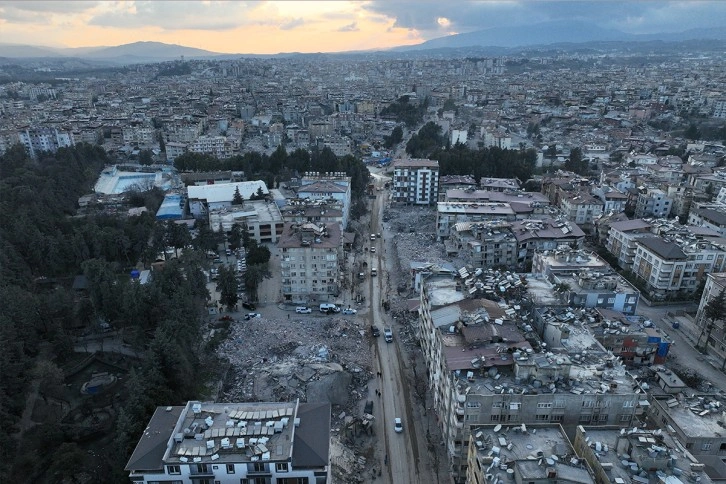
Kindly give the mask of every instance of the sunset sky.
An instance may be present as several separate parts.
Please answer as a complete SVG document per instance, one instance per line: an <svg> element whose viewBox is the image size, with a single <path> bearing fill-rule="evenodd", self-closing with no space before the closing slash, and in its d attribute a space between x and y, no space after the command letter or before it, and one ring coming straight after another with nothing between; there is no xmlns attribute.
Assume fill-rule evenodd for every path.
<svg viewBox="0 0 726 484"><path fill-rule="evenodd" d="M326 52L377 49L417 43L446 35L509 25L522 25L561 19L592 21L601 27L618 29L630 33L648 33L684 30L701 27L722 27L726 22L726 1L559 1L394 1L103 1L21 1L0 1L0 43L39 45L57 47L111 46L140 41L155 41L185 45L222 53Z"/></svg>

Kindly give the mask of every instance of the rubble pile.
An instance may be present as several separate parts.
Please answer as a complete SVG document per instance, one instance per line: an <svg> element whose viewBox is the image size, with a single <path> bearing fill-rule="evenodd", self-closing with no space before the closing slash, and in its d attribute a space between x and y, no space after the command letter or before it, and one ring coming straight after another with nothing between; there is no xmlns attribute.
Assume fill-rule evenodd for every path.
<svg viewBox="0 0 726 484"><path fill-rule="evenodd" d="M393 242L396 249L397 260L402 271L408 273L411 261L420 261L435 264L449 264L451 259L446 257L444 243L436 241L436 236L432 234L418 233L399 233L394 235Z"/></svg>
<svg viewBox="0 0 726 484"><path fill-rule="evenodd" d="M294 320L266 318L262 317L232 325L227 339L219 346L218 355L230 362L230 369L220 398L224 401L291 401L297 398L307 402L326 401L341 406L348 411L355 409L372 374L372 364L370 352L360 350L368 344L366 333L361 322L351 319L338 317L312 318Z"/></svg>
<svg viewBox="0 0 726 484"><path fill-rule="evenodd" d="M431 207L398 206L386 208L383 215L383 221L390 230L395 233L435 234L436 228L436 209Z"/></svg>

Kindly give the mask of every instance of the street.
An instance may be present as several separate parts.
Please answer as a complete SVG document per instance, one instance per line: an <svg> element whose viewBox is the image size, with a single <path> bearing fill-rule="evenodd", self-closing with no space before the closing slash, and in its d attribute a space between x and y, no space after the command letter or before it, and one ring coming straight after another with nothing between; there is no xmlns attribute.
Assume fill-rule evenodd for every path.
<svg viewBox="0 0 726 484"><path fill-rule="evenodd" d="M377 248L375 253L368 252L371 267L379 267L378 277L370 277L370 303L369 322L378 326L382 332L386 328L391 328L393 332L393 342L387 343L383 337L376 338L373 344L374 358L381 375L375 385L381 394L377 401L376 433L385 445L385 449L378 449L385 454L376 456L385 463L382 482L398 484L428 482L433 472L430 465L423 425L412 400L410 377L406 373L406 359L399 341L397 323L382 309L382 302L389 297L388 271L392 267L387 259L386 238L384 233L384 237L369 241L372 246ZM384 190L379 192L372 206L370 231L372 234L383 233L381 222L383 208L388 191ZM394 418L402 418L403 432L397 433L394 429ZM379 176L374 176L377 188L383 186L385 179Z"/></svg>

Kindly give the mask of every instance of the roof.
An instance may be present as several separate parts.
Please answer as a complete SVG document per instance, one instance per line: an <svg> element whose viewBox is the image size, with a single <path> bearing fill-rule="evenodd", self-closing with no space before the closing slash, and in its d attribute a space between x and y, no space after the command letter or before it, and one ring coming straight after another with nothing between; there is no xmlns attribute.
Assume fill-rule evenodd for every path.
<svg viewBox="0 0 726 484"><path fill-rule="evenodd" d="M694 212L704 218L713 223L717 225L722 226L726 225L726 213L721 211L709 208L701 208L699 209L695 209Z"/></svg>
<svg viewBox="0 0 726 484"><path fill-rule="evenodd" d="M333 182L329 180L321 180L301 186L298 190L298 194L303 193L346 193L348 190L347 186L343 186Z"/></svg>
<svg viewBox="0 0 726 484"><path fill-rule="evenodd" d="M662 258L670 260L679 259L685 260L687 257L681 248L674 242L670 242L658 237L648 237L637 240L637 242L658 255Z"/></svg>
<svg viewBox="0 0 726 484"><path fill-rule="evenodd" d="M652 226L650 223L646 222L642 219L636 219L632 220L628 220L617 222L612 223L610 226L611 229L622 231L631 231L644 229L648 229Z"/></svg>
<svg viewBox="0 0 726 484"><path fill-rule="evenodd" d="M437 160L421 159L399 159L394 161L393 166L395 168L403 168L407 167L418 168L439 168L439 163Z"/></svg>
<svg viewBox="0 0 726 484"><path fill-rule="evenodd" d="M295 429L292 459L293 468L297 469L309 467L323 467L328 465L331 419L331 405L327 403L300 403L297 416L300 420L299 426Z"/></svg>
<svg viewBox="0 0 726 484"><path fill-rule="evenodd" d="M150 470L163 468L164 464L162 460L167 449L167 443L185 406L174 406L172 407L158 407L154 413L135 448L124 470Z"/></svg>
<svg viewBox="0 0 726 484"><path fill-rule="evenodd" d="M231 202L234 196L235 190L239 189L240 194L245 200L249 200L250 196L255 193L261 188L264 194L268 194L269 192L265 183L261 180L249 181L233 183L222 183L209 185L193 186L186 187L189 199L200 199L205 200L209 203L227 202Z"/></svg>

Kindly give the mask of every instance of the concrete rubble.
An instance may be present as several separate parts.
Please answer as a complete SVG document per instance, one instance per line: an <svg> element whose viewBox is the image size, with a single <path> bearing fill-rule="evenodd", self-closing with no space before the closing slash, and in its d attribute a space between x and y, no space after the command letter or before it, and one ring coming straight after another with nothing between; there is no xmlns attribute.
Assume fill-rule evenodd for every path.
<svg viewBox="0 0 726 484"><path fill-rule="evenodd" d="M225 401L288 401L298 398L307 402L325 401L337 405L345 412L354 414L359 401L367 391L366 386L373 375L370 352L360 350L368 345L362 321L339 317L312 317L301 319L263 318L241 321L231 325L228 337L218 348L218 355L229 362L230 366L220 400Z"/></svg>

